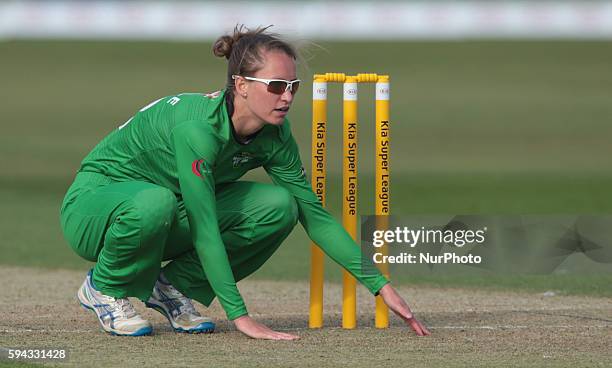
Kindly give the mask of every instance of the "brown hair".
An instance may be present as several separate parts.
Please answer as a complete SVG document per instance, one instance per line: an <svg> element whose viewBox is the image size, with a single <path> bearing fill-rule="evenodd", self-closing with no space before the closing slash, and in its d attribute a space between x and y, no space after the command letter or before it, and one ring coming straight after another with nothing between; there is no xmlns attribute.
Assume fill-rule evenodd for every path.
<svg viewBox="0 0 612 368"><path fill-rule="evenodd" d="M226 91L233 96L234 82L232 75L251 76L256 72L263 67L263 58L262 51L280 50L295 60L297 59L297 53L293 47L278 35L267 31L271 26L257 28L252 30L243 25L236 25L231 35L227 34L220 37L214 42L212 49L214 55L218 57L224 57L228 60L227 79Z"/></svg>

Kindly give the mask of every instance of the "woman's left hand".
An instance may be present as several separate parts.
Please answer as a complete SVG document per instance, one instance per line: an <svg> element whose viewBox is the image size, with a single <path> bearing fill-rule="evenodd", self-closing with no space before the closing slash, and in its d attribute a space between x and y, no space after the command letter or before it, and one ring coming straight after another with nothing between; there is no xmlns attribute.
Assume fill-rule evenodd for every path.
<svg viewBox="0 0 612 368"><path fill-rule="evenodd" d="M389 284L387 284L380 289L379 293L388 307L397 315L405 321L415 332L419 336L425 336L431 334L427 328L419 321L414 316L408 305L395 289Z"/></svg>

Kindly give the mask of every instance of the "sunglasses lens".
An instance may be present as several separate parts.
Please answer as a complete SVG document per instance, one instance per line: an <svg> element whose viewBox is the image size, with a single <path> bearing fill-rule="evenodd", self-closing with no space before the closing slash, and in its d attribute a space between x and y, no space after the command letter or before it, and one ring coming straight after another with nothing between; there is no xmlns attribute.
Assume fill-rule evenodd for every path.
<svg viewBox="0 0 612 368"><path fill-rule="evenodd" d="M300 82L298 81L297 81L292 84L292 94L295 94L298 90Z"/></svg>
<svg viewBox="0 0 612 368"><path fill-rule="evenodd" d="M288 83L284 81L272 81L270 82L269 82L267 90L271 93L278 94L283 94L287 89ZM294 94L296 93L299 86L299 82L298 81L291 83L291 93Z"/></svg>
<svg viewBox="0 0 612 368"><path fill-rule="evenodd" d="M282 81L271 81L268 85L268 89L267 87L268 92L276 94L282 94L286 91L287 83Z"/></svg>

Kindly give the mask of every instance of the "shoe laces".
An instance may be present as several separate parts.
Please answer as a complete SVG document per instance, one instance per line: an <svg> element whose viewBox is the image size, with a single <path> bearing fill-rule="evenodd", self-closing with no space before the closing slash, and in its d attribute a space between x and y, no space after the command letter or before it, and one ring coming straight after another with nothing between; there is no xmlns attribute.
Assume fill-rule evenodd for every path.
<svg viewBox="0 0 612 368"><path fill-rule="evenodd" d="M179 310L181 314L185 313L197 316L201 316L200 315L195 308L192 303L190 299L184 296L183 296L179 299L180 305Z"/></svg>
<svg viewBox="0 0 612 368"><path fill-rule="evenodd" d="M136 311L130 301L126 298L112 298L113 300L112 306L114 311L118 312L126 318L131 318L137 315Z"/></svg>
<svg viewBox="0 0 612 368"><path fill-rule="evenodd" d="M177 301L179 306L178 310L180 315L185 313L197 316L201 316L200 315L195 308L190 299L185 296L172 285L168 284L162 283L164 291L170 299Z"/></svg>

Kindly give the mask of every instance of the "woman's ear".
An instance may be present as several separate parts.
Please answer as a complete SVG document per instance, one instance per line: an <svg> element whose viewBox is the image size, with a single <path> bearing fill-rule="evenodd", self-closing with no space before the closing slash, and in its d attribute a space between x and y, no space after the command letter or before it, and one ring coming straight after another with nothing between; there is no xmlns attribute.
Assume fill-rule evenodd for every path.
<svg viewBox="0 0 612 368"><path fill-rule="evenodd" d="M235 85L237 93L244 98L248 97L247 96L247 90L248 84L246 80L244 78L240 77L236 77L235 81Z"/></svg>

